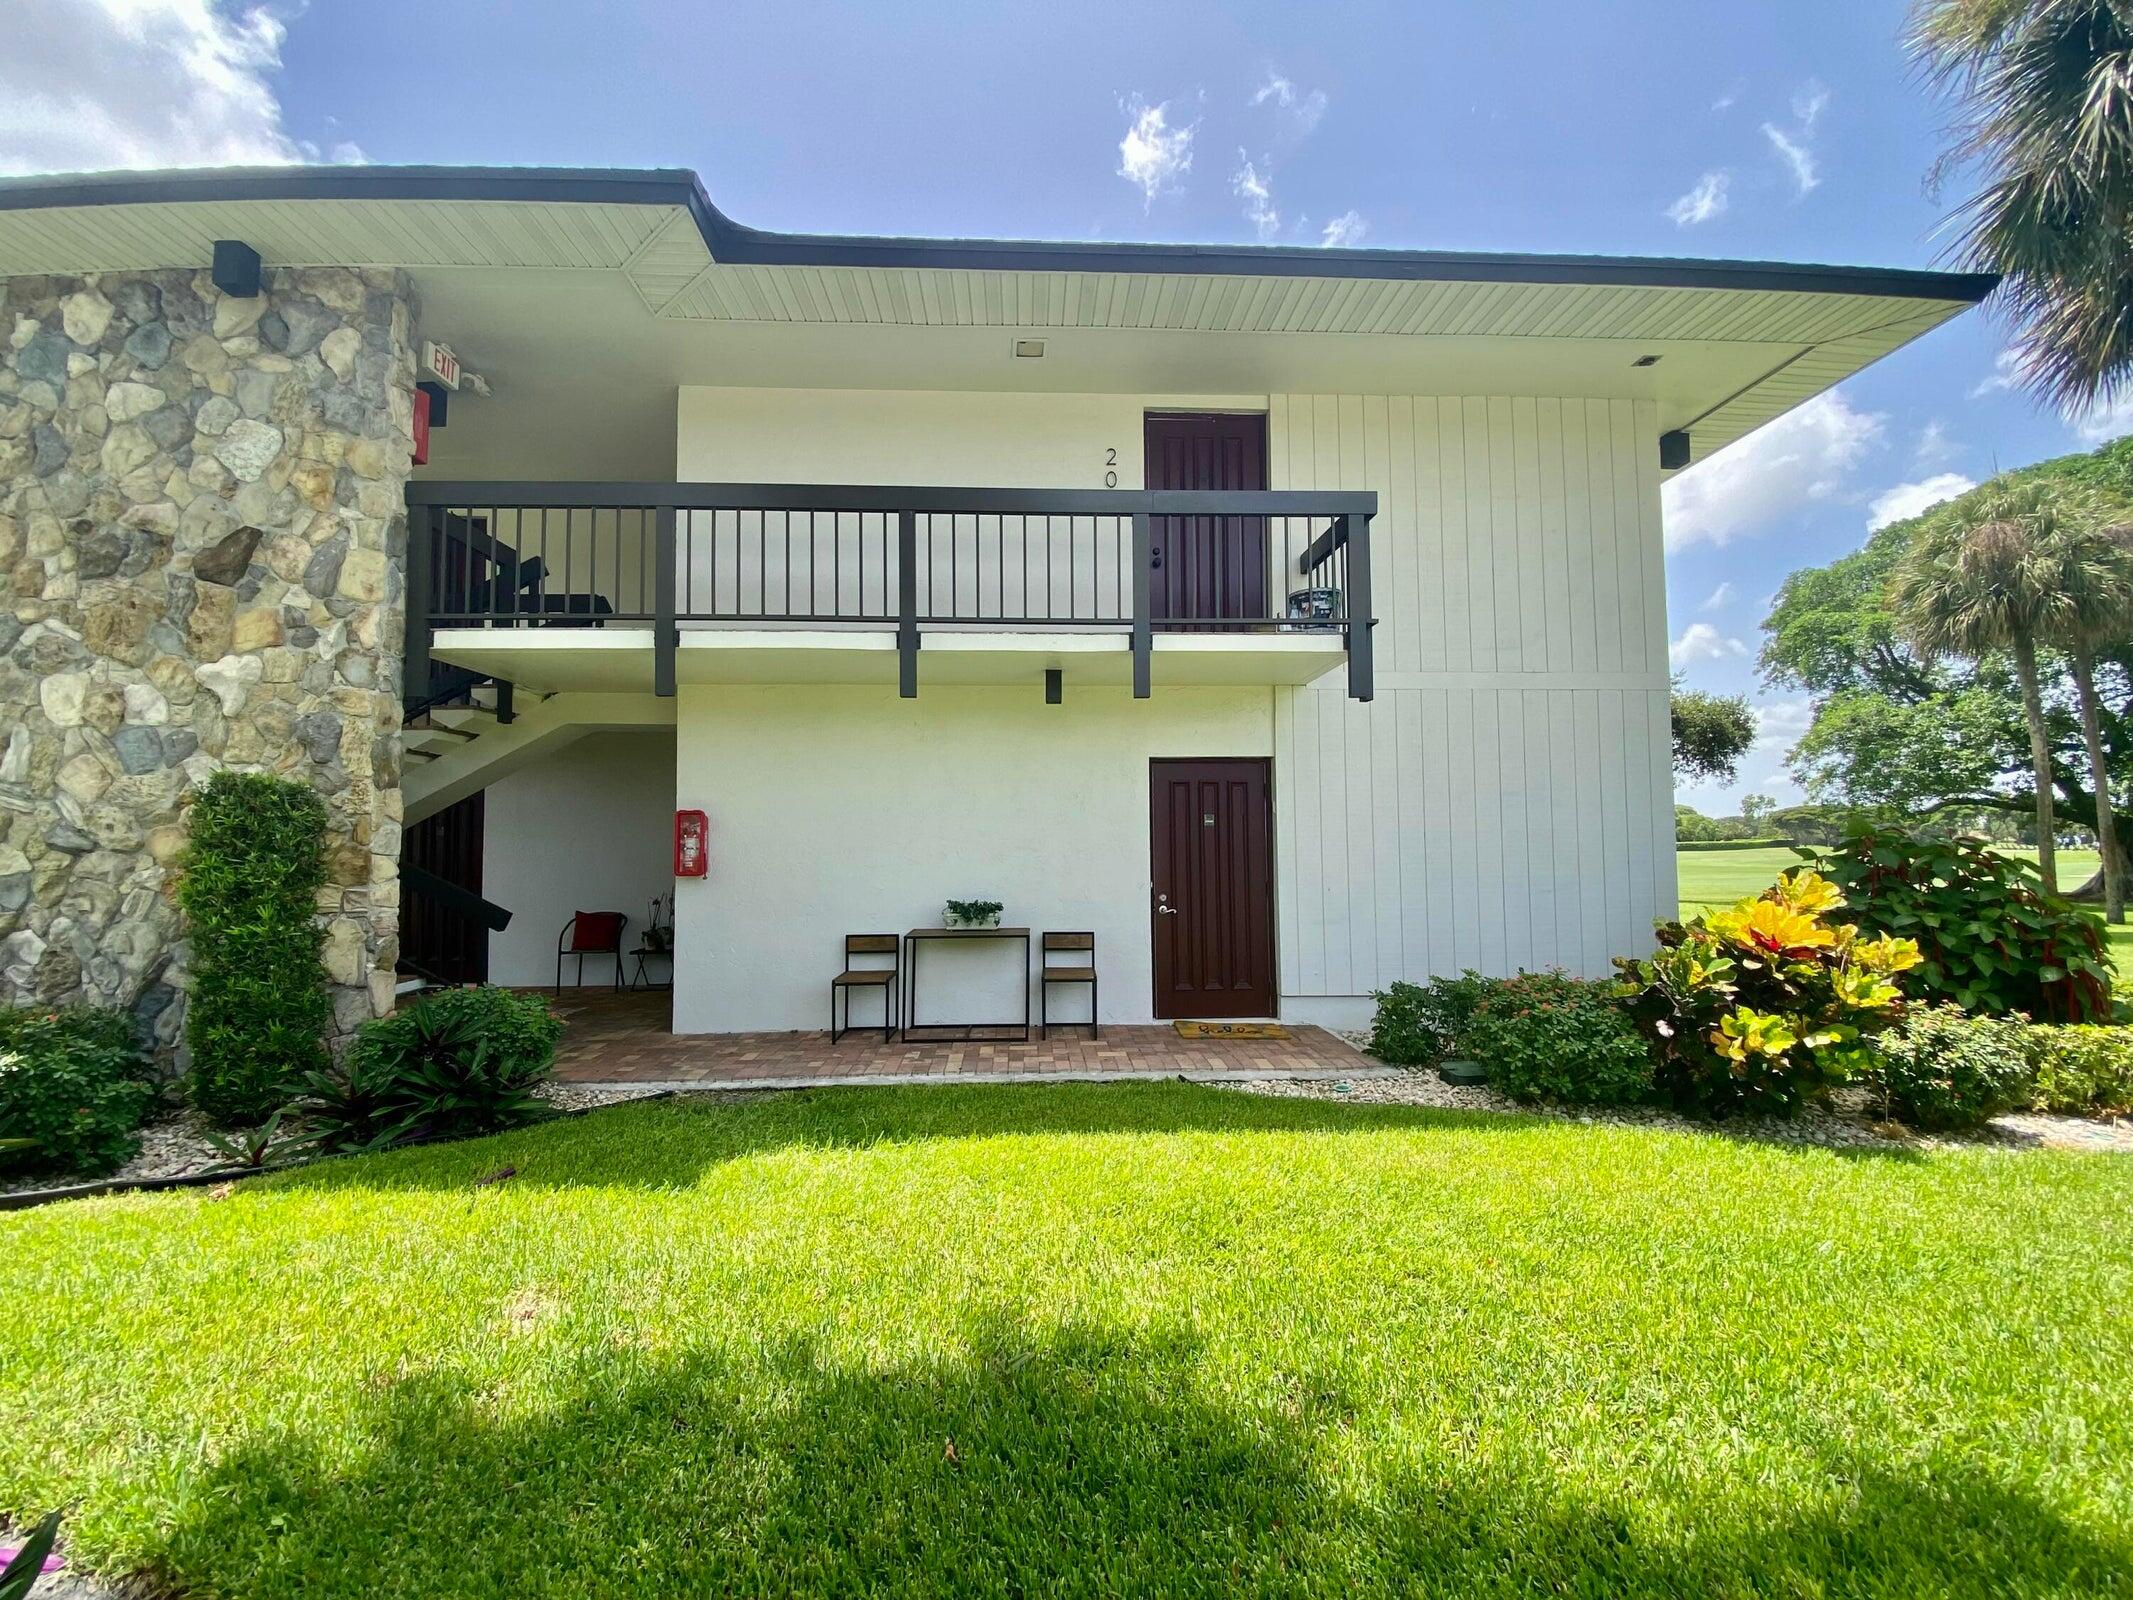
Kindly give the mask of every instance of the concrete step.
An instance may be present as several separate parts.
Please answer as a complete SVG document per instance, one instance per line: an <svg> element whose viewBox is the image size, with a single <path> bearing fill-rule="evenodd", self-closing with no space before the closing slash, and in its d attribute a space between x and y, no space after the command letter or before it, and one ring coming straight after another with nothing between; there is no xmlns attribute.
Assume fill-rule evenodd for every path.
<svg viewBox="0 0 2133 1600"><path fill-rule="evenodd" d="M435 707L428 714L430 723L473 735L489 732L500 725L492 707L474 706Z"/></svg>
<svg viewBox="0 0 2133 1600"><path fill-rule="evenodd" d="M463 748L474 740L477 735L445 726L419 726L403 731L403 749L406 753L440 755Z"/></svg>

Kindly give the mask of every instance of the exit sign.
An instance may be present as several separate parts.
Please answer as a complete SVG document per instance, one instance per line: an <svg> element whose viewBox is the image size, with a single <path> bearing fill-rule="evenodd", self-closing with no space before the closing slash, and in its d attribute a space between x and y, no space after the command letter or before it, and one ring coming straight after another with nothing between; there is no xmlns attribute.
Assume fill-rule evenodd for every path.
<svg viewBox="0 0 2133 1600"><path fill-rule="evenodd" d="M456 391L459 385L461 368L459 360L448 346L434 341L425 341L423 347L423 367L448 389Z"/></svg>

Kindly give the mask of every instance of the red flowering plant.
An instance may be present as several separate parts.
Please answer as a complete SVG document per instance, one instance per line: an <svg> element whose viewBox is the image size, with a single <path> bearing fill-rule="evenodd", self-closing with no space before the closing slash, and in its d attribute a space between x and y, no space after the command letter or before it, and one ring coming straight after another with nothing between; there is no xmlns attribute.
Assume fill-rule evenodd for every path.
<svg viewBox="0 0 2133 1600"><path fill-rule="evenodd" d="M1650 958L1618 958L1620 997L1655 1049L1657 1085L1679 1106L1719 1116L1738 1112L1793 1115L1808 1096L1867 1071L1873 1064L1872 1038L1895 1017L1904 997L1896 976L1919 964L1916 942L1887 936L1862 937L1855 926L1833 920L1845 901L1838 887L1810 870L1787 873L1761 895L1691 921L1661 924L1657 950Z"/></svg>

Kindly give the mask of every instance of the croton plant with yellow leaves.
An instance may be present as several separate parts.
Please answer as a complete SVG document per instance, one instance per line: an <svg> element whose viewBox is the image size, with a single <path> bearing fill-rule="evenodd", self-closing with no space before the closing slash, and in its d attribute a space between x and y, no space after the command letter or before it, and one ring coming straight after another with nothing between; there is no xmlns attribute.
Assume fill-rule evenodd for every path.
<svg viewBox="0 0 2133 1600"><path fill-rule="evenodd" d="M1624 1003L1656 1048L1656 1084L1679 1105L1717 1115L1739 1112L1792 1114L1809 1094L1862 1073L1872 1064L1871 1038L1896 1017L1904 996L1897 977L1921 961L1915 941L1882 936L1869 938L1838 918L1845 901L1838 887L1811 870L1788 873L1762 895L1687 922L1660 924L1657 951L1647 959L1619 958Z"/></svg>

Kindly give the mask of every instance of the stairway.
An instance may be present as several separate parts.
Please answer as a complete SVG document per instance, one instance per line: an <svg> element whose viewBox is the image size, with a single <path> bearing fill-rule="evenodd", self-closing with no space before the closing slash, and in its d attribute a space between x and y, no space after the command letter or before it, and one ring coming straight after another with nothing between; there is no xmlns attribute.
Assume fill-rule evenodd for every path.
<svg viewBox="0 0 2133 1600"><path fill-rule="evenodd" d="M515 693L513 719L505 723L498 714L496 684L482 682L469 685L464 702L423 708L411 715L403 730L403 824L410 827L509 774L591 733L675 725L675 700L639 694L565 691L538 696L520 686Z"/></svg>

